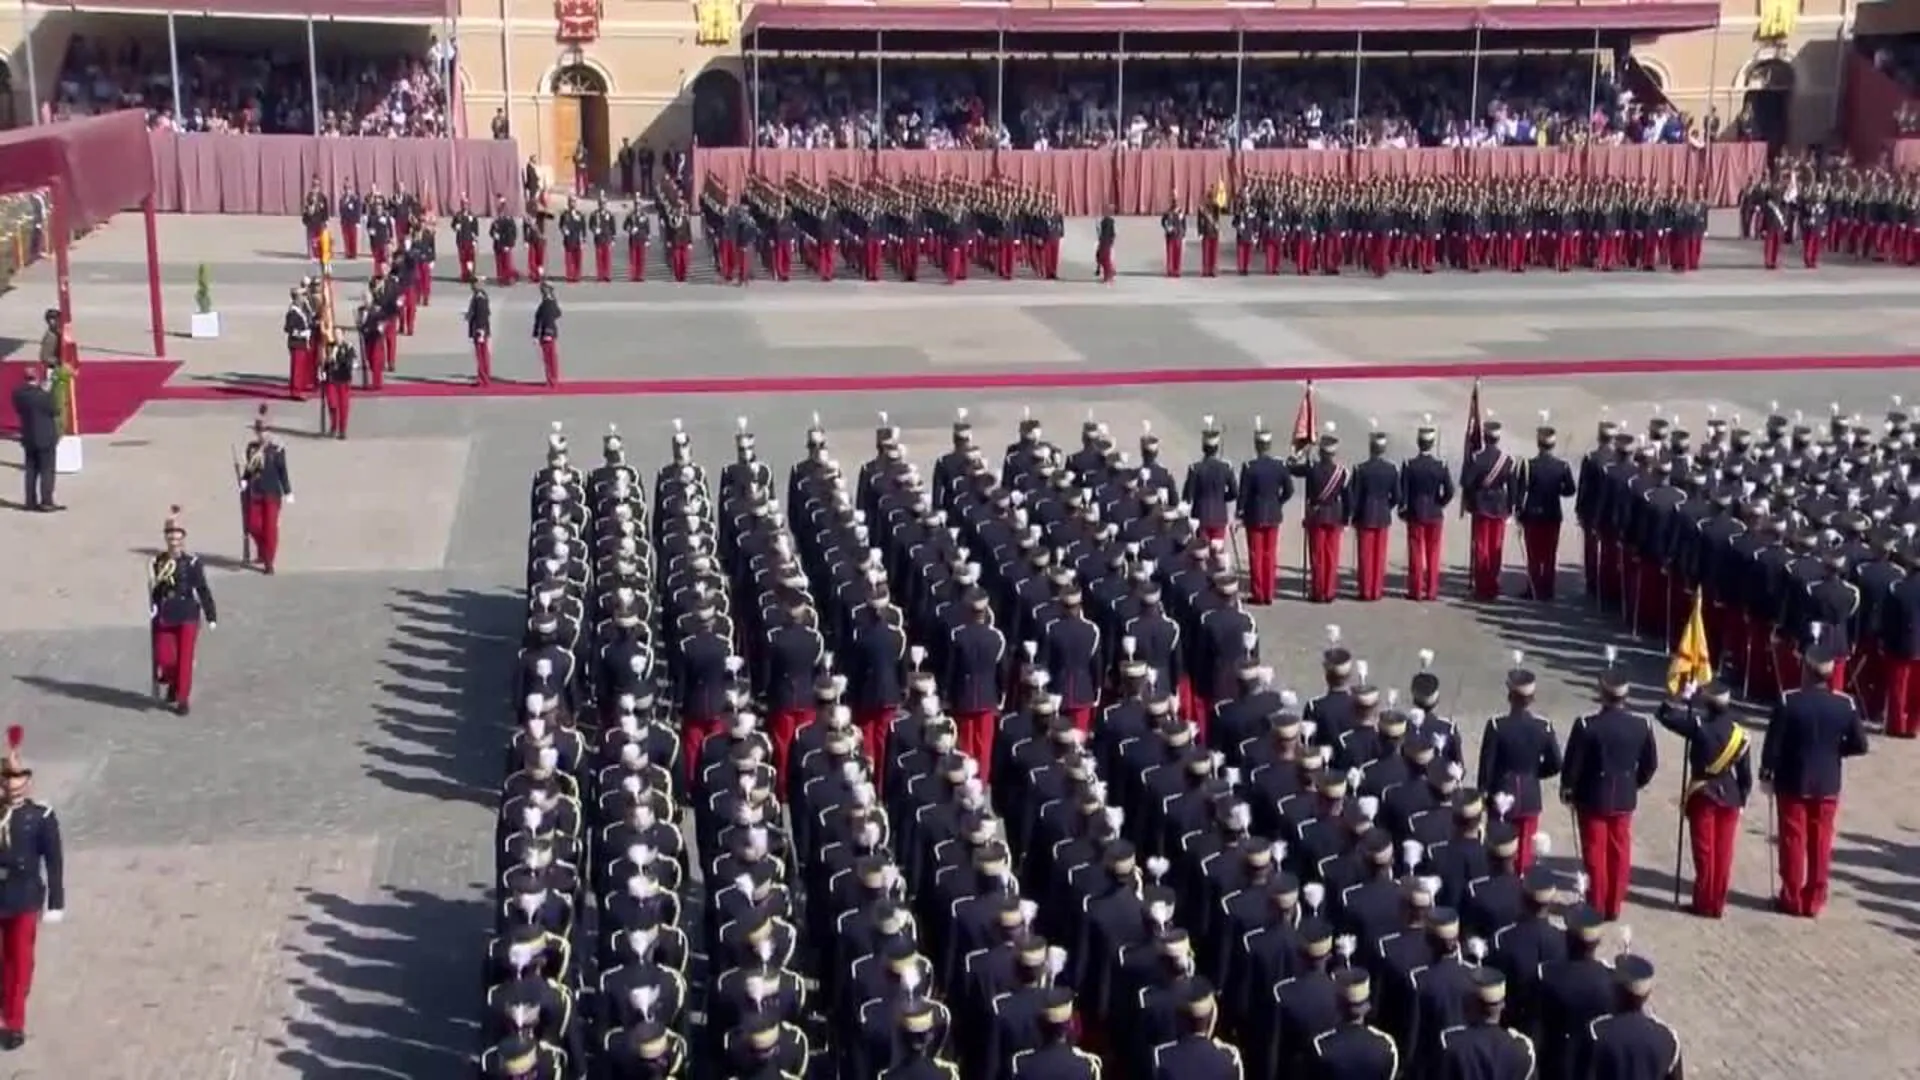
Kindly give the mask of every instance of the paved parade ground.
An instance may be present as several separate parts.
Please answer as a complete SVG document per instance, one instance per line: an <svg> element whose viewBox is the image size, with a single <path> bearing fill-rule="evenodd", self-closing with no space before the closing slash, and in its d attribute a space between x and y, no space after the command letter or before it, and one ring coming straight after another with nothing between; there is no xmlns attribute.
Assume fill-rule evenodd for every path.
<svg viewBox="0 0 1920 1080"><path fill-rule="evenodd" d="M117 432L87 439L85 472L60 480L65 515L0 514L0 717L25 724L38 787L66 822L71 900L66 924L43 928L28 1047L0 1059L0 1077L160 1080L454 1076L474 1049L510 660L522 625L527 487L551 421L564 422L582 459L617 422L644 477L665 457L670 419L684 418L703 462L724 464L739 416L782 476L816 411L847 468L869 457L880 412L902 428L909 456L928 468L961 406L990 450L1006 444L1028 408L1065 445L1091 411L1127 451L1150 423L1177 475L1197 451L1203 415L1223 423L1229 457L1246 456L1256 415L1286 436L1306 369L1317 373L1320 410L1357 454L1372 423L1393 434L1396 459L1428 413L1457 461L1472 373L1486 373L1483 402L1523 451L1544 408L1574 457L1605 413L1639 430L1657 412L1701 434L1710 411L1758 424L1772 402L1823 417L1832 401L1875 422L1896 392L1920 401L1920 271L1866 265L1761 273L1757 245L1711 240L1703 272L1161 280L1153 223L1128 221L1115 285L1091 284L1091 223L1075 223L1060 283L561 285L565 374L603 391L676 379L691 393L453 395L443 383L470 373L448 240L435 301L402 351L394 400L357 394L350 442L313 440L318 405L276 406L295 486L278 577L239 570L240 526L230 463L256 403L242 394L286 373L279 326L287 290L303 273L295 222L211 217L162 220L168 320L185 329L197 265L207 265L227 335L215 343L170 337L171 382ZM1849 772L1831 906L1818 922L1769 915L1764 811L1748 814L1728 918L1704 923L1673 911L1678 745L1663 735L1664 766L1636 821L1633 944L1662 967L1654 1009L1680 1032L1691 1076L1745 1080L1920 1076L1920 809L1912 792L1920 746L1882 741ZM1325 625L1334 622L1381 686L1405 688L1421 647L1436 649L1449 709L1473 732L1500 706L1512 649L1541 675L1540 707L1564 730L1587 703L1604 647L1618 644L1650 686L1665 668L1578 600L1578 534L1568 526L1560 602L1303 604L1298 530L1283 530L1284 599L1258 613L1268 662L1311 697ZM188 719L146 709L145 559L176 502L209 564L223 620L203 641L196 708ZM91 365L146 349L146 292L137 219L83 242L73 267L77 336ZM532 289L495 290L496 374L533 380ZM0 303L0 349L33 356L52 271L37 266ZM759 378L885 377L896 390L814 393ZM1464 593L1465 525L1448 521L1449 596ZM1542 819L1572 880L1572 822L1557 806ZM0 496L16 507L18 446L4 443ZM1183 382L1178 372L1243 368L1250 381ZM1602 360L1670 361L1611 376L1583 373ZM1508 546L1508 592L1521 593L1517 539Z"/></svg>

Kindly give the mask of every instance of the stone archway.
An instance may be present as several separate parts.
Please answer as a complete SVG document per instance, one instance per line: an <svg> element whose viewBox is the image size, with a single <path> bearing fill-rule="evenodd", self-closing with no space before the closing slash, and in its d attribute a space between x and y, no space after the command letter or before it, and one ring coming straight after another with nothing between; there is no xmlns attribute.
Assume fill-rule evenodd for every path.
<svg viewBox="0 0 1920 1080"><path fill-rule="evenodd" d="M11 68L5 59L0 58L0 130L10 129L18 126L16 105L14 96L15 90Z"/></svg>
<svg viewBox="0 0 1920 1080"><path fill-rule="evenodd" d="M571 190L575 186L574 163L576 147L585 146L587 159L588 188L604 185L610 161L609 85L606 75L597 65L576 61L557 66L544 90L551 96L551 119L552 143L550 155L555 186Z"/></svg>
<svg viewBox="0 0 1920 1080"><path fill-rule="evenodd" d="M745 92L739 77L730 70L716 67L709 69L696 78L691 86L693 103L692 132L699 145L709 147L725 147L747 145L752 137L747 129Z"/></svg>
<svg viewBox="0 0 1920 1080"><path fill-rule="evenodd" d="M1789 139L1791 108L1797 81L1797 72L1791 63L1783 58L1770 56L1757 59L1748 65L1742 74L1741 87L1744 91L1742 113L1754 136L1774 148L1784 145Z"/></svg>

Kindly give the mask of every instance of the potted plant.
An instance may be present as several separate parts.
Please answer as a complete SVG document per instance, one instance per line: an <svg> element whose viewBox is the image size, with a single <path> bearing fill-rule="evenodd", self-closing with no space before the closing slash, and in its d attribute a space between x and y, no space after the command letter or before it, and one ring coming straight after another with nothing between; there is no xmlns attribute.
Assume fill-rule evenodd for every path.
<svg viewBox="0 0 1920 1080"><path fill-rule="evenodd" d="M195 339L214 339L220 336L220 321L218 313L214 309L210 286L210 269L204 262L198 266L196 289L196 310L191 321L191 336Z"/></svg>

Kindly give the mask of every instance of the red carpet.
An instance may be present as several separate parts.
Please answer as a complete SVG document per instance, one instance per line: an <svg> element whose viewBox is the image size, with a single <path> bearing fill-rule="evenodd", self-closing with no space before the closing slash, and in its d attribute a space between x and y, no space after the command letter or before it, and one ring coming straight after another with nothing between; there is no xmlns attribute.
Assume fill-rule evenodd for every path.
<svg viewBox="0 0 1920 1080"><path fill-rule="evenodd" d="M135 359L82 359L77 399L80 435L112 435L150 401L157 399L180 364L171 360ZM0 386L8 397L36 364L29 362L11 361L0 364ZM0 407L0 432L17 433L16 419L9 405Z"/></svg>
<svg viewBox="0 0 1920 1080"><path fill-rule="evenodd" d="M925 372L875 375L789 375L568 381L555 391L540 384L497 382L484 391L463 383L392 380L378 393L355 391L359 398L501 398L559 396L895 392L1028 389L1035 390L1309 381L1510 378L1887 370L1920 367L1920 354L1814 356L1414 362L1364 366L1331 364L1289 367L1183 368L1116 370L1090 367L998 372ZM271 386L250 385L167 385L155 398L162 401L285 400Z"/></svg>

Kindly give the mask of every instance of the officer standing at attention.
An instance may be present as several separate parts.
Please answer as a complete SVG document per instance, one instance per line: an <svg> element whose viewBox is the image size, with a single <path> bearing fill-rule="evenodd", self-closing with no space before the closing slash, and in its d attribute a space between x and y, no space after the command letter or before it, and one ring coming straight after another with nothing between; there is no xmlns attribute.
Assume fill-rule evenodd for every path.
<svg viewBox="0 0 1920 1080"><path fill-rule="evenodd" d="M1553 453L1558 434L1547 422L1551 415L1544 409L1541 414L1542 424L1537 430L1538 453L1522 465L1521 493L1515 516L1520 521L1530 599L1549 602L1554 599L1557 573L1559 536L1564 518L1564 501L1577 493L1572 466Z"/></svg>
<svg viewBox="0 0 1920 1080"><path fill-rule="evenodd" d="M1536 1075L1536 1056L1533 1044L1526 1036L1501 1025L1506 1002L1507 985L1505 977L1496 967L1483 965L1474 968L1471 975L1474 991L1470 1019L1465 1025L1448 1029L1440 1034L1439 1076L1464 1080L1532 1080Z"/></svg>
<svg viewBox="0 0 1920 1080"><path fill-rule="evenodd" d="M64 857L58 822L51 806L31 798L32 769L24 764L20 751L25 731L19 724L8 727L4 765L0 765L0 785L4 786L4 807L0 807L0 1050L16 1050L25 1042L26 1008L34 967L37 933L41 921L57 925L64 917Z"/></svg>
<svg viewBox="0 0 1920 1080"><path fill-rule="evenodd" d="M1816 640L1803 659L1804 686L1787 692L1775 707L1762 744L1760 781L1774 796L1777 809L1780 853L1778 911L1797 917L1817 918L1826 904L1832 849L1846 759L1866 755L1869 746L1860 711L1852 696L1827 687L1837 658L1831 646Z"/></svg>
<svg viewBox="0 0 1920 1080"><path fill-rule="evenodd" d="M594 246L595 274L599 282L608 283L612 282L612 244L617 231L615 218L608 206L604 192L599 197L596 207L589 217L588 224Z"/></svg>
<svg viewBox="0 0 1920 1080"><path fill-rule="evenodd" d="M558 226L563 247L563 264L565 279L569 284L579 283L582 274L583 252L588 226L586 217L579 209L575 198L570 197L558 220Z"/></svg>
<svg viewBox="0 0 1920 1080"><path fill-rule="evenodd" d="M1111 284L1115 276L1115 271L1112 254L1116 236L1116 229L1112 209L1105 213L1097 226L1096 249L1095 257L1097 278L1102 284Z"/></svg>
<svg viewBox="0 0 1920 1080"><path fill-rule="evenodd" d="M1165 276L1178 279L1181 275L1182 261L1187 225L1186 217L1180 210L1176 194L1160 220L1165 238Z"/></svg>
<svg viewBox="0 0 1920 1080"><path fill-rule="evenodd" d="M491 385L491 307L490 298L479 279L475 278L472 285L472 291L465 316L467 331L471 341L476 366L475 371L476 385L484 388Z"/></svg>
<svg viewBox="0 0 1920 1080"><path fill-rule="evenodd" d="M551 283L542 281L541 286L541 299L534 315L533 336L539 346L546 384L550 388L557 388L560 377L558 346L559 327L562 311Z"/></svg>

